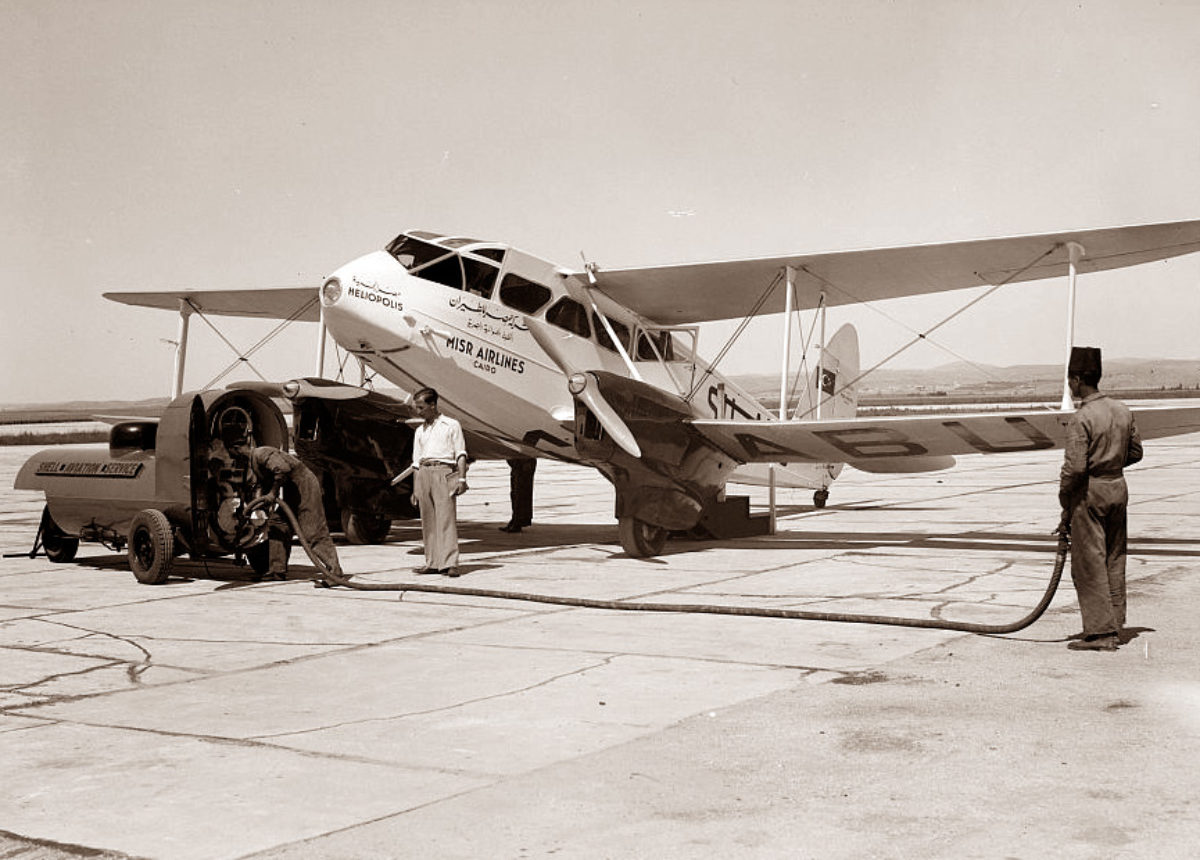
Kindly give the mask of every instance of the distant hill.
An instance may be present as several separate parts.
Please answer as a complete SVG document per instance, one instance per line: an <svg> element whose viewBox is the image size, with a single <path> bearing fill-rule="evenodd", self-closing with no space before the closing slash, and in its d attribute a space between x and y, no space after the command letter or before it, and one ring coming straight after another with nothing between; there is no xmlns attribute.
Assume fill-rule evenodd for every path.
<svg viewBox="0 0 1200 860"><path fill-rule="evenodd" d="M879 369L860 382L860 398L864 401L917 397L942 397L981 400L1003 398L1056 401L1062 394L1062 365L1018 365L1003 367L957 362L926 369ZM1105 362L1101 389L1116 394L1131 392L1146 396L1154 392L1190 392L1200 397L1200 360L1130 359L1113 359ZM779 377L775 374L757 374L734 377L737 383L764 401L778 400Z"/></svg>
<svg viewBox="0 0 1200 860"><path fill-rule="evenodd" d="M61 403L21 404L11 404L0 406L0 424L13 424L87 420L96 415L115 415L137 417L159 417L169 402L169 398L161 397L134 401L122 400L100 401L70 401Z"/></svg>

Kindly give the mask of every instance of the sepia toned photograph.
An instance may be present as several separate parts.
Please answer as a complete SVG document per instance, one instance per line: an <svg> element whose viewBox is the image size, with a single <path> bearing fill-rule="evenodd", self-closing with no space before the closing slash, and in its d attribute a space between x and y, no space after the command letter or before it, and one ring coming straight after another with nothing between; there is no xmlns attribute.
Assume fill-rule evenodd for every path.
<svg viewBox="0 0 1200 860"><path fill-rule="evenodd" d="M1200 643L1193 640L1200 580L1200 4L1178 0L640 0L197 0L0 0L0 366L0 857L16 860L562 860L902 860L1188 860L1200 844Z"/></svg>

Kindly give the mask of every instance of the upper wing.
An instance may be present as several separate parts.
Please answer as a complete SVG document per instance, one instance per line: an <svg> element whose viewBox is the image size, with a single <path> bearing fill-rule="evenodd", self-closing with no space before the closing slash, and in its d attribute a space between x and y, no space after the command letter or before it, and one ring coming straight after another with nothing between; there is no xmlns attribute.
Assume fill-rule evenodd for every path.
<svg viewBox="0 0 1200 860"><path fill-rule="evenodd" d="M196 310L211 315L251 317L286 320L320 321L320 310L317 287L288 287L246 290L192 290L129 292L105 292L104 297L114 301L130 305L178 311L182 302L187 302Z"/></svg>
<svg viewBox="0 0 1200 860"><path fill-rule="evenodd" d="M937 459L956 454L1017 452L1062 447L1069 414L1044 410L917 417L888 417L819 421L752 422L709 419L695 419L691 424L714 444L743 462L804 462L846 463L867 471L895 471L902 461L911 458L928 468L937 468ZM1132 410L1142 439L1149 439L1200 432L1200 406L1158 407Z"/></svg>
<svg viewBox="0 0 1200 860"><path fill-rule="evenodd" d="M1086 249L1077 271L1093 272L1169 258L1200 250L1200 220L939 244L652 267L600 270L595 273L598 290L658 324L681 324L742 317L750 313L768 284L785 265L797 269L797 301L800 309L817 307L821 290L826 290L826 304L832 306L1002 283L1065 276L1068 271L1067 242L1077 242ZM774 290L757 314L783 312L784 290Z"/></svg>

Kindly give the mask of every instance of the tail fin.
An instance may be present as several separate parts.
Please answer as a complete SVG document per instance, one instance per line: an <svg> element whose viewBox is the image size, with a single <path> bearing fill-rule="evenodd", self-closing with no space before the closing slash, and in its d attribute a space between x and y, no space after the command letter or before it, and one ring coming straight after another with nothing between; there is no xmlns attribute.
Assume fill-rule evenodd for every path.
<svg viewBox="0 0 1200 860"><path fill-rule="evenodd" d="M823 350L822 360L814 370L810 387L802 394L794 417L808 420L817 419L841 419L854 417L857 412L858 395L856 381L859 374L859 349L857 333L852 324L843 324L833 336Z"/></svg>

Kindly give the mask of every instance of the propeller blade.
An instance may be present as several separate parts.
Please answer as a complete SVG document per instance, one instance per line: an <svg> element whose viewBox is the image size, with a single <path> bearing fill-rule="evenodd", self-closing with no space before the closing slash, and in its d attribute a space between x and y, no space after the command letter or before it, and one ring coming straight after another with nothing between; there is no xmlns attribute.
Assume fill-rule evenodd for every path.
<svg viewBox="0 0 1200 860"><path fill-rule="evenodd" d="M574 336L569 334L565 335L552 329L545 323L539 320L527 317L526 323L532 336L537 344L545 352L564 374L568 377L578 371L566 356L562 346L566 339Z"/></svg>
<svg viewBox="0 0 1200 860"><path fill-rule="evenodd" d="M578 370L571 362L562 346L566 338L573 335L563 336L542 321L527 317L526 324L534 340L569 379L574 376L583 376L586 382L581 391L572 395L587 406L617 445L633 457L640 458L641 452L634 436L622 418L601 394L594 379Z"/></svg>
<svg viewBox="0 0 1200 860"><path fill-rule="evenodd" d="M575 396L587 406L617 445L633 457L641 458L640 448L633 434L620 416L600 393L593 379L589 379L585 389Z"/></svg>

